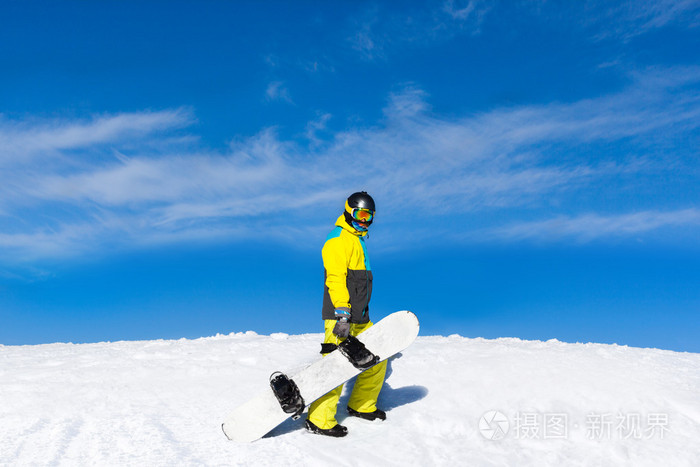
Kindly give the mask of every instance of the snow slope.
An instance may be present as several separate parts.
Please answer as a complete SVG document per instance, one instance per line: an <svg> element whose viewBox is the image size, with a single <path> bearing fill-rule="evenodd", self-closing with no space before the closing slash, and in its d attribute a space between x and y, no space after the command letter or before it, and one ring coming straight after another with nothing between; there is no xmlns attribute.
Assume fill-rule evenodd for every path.
<svg viewBox="0 0 700 467"><path fill-rule="evenodd" d="M304 432L303 419L285 422L267 437L247 445L227 441L219 425L230 410L265 386L272 370L294 371L318 358L320 334L263 336L250 332L192 340L124 342L72 345L0 346L0 465L496 465L700 465L700 355L611 345L529 341L514 339L483 340L458 337L422 337L393 361L379 403L388 411L388 420L381 424L346 418L342 409L348 398L346 386L338 418L351 432L345 439L328 439ZM503 439L499 439L498 427L508 430Z"/></svg>

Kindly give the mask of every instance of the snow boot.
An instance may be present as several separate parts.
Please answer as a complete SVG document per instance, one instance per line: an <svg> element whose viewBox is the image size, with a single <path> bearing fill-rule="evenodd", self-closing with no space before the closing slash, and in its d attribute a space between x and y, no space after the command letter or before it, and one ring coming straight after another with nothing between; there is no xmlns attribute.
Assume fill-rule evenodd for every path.
<svg viewBox="0 0 700 467"><path fill-rule="evenodd" d="M310 432L316 434L328 436L333 437L343 437L347 435L348 431L346 427L338 424L329 429L322 429L317 426L313 423L307 419L305 425L306 429Z"/></svg>
<svg viewBox="0 0 700 467"><path fill-rule="evenodd" d="M363 412L359 412L354 410L348 406L347 411L349 415L367 420L373 421L378 419L384 421L382 420L386 420L386 413L378 408L373 412L369 412L367 413Z"/></svg>

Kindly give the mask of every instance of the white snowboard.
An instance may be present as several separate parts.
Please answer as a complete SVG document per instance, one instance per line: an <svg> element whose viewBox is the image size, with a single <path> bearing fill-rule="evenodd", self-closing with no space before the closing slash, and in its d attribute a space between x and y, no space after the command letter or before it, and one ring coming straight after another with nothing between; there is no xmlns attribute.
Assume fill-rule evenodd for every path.
<svg viewBox="0 0 700 467"><path fill-rule="evenodd" d="M222 424L223 431L230 440L242 442L251 442L261 438L292 415L283 411L276 397L268 385L267 389L232 412ZM346 357L336 350L293 375L288 375L296 384L307 406L317 399L360 373ZM386 317L358 336L359 340L365 344L366 348L379 357L383 361L408 347L418 335L419 323L416 315L409 311L398 311Z"/></svg>

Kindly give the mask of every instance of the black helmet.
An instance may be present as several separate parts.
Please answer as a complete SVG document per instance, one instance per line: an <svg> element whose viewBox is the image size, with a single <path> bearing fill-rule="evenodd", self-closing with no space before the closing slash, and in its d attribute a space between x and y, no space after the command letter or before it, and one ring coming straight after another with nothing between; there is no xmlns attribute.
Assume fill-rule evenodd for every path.
<svg viewBox="0 0 700 467"><path fill-rule="evenodd" d="M363 191L354 193L347 198L347 203L350 208L355 208L368 209L376 212L375 203L372 197L367 193L368 192Z"/></svg>
<svg viewBox="0 0 700 467"><path fill-rule="evenodd" d="M368 227L373 221L375 210L375 203L372 197L365 191L353 193L346 201L344 214L346 222L356 230L360 232L366 232Z"/></svg>

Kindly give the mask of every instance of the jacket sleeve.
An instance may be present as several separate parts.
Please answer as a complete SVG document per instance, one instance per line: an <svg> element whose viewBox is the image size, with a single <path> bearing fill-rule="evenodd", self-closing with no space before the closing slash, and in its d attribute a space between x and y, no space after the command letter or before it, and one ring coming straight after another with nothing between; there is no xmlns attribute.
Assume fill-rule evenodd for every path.
<svg viewBox="0 0 700 467"><path fill-rule="evenodd" d="M328 240L324 245L322 252L323 263L326 273L326 283L332 303L335 308L345 308L350 309L350 296L347 287L348 261L349 256L345 250L346 246L340 237L336 237Z"/></svg>

